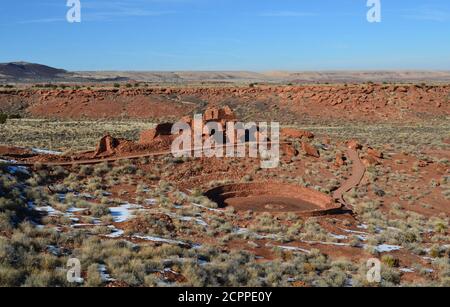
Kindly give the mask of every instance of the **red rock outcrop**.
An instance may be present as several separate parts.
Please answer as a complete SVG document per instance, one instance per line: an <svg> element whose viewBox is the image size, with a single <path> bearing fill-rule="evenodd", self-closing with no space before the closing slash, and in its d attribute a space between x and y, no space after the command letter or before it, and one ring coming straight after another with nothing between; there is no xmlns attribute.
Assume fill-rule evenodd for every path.
<svg viewBox="0 0 450 307"><path fill-rule="evenodd" d="M159 136L169 136L173 134L171 132L173 125L172 123L164 123L162 124L158 124L155 128L148 130L142 132L140 136L139 143L142 144L150 144Z"/></svg>
<svg viewBox="0 0 450 307"><path fill-rule="evenodd" d="M318 150L313 146L308 143L304 142L302 142L302 149L306 154L306 155L318 158L320 157L320 154Z"/></svg>
<svg viewBox="0 0 450 307"><path fill-rule="evenodd" d="M282 128L280 132L282 138L299 138L299 139L304 137L305 138L312 139L314 138L314 134L312 132L303 130L300 130L292 128Z"/></svg>

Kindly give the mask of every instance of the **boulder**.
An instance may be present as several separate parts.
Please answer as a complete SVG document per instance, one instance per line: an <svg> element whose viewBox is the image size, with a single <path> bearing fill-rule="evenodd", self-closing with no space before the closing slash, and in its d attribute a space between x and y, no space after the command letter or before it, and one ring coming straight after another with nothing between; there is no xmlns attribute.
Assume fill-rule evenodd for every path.
<svg viewBox="0 0 450 307"><path fill-rule="evenodd" d="M102 137L96 148L95 152L93 156L95 158L100 156L104 156L113 155L115 152L115 148L120 144L119 140L109 135L105 135L107 136Z"/></svg>
<svg viewBox="0 0 450 307"><path fill-rule="evenodd" d="M362 145L356 140L353 139L348 141L347 140L346 144L349 149L358 150L362 148Z"/></svg>
<svg viewBox="0 0 450 307"><path fill-rule="evenodd" d="M343 154L342 153L338 153L337 155L336 153L335 166L340 167L344 166L345 164L346 166L346 162L344 158L345 158Z"/></svg>
<svg viewBox="0 0 450 307"><path fill-rule="evenodd" d="M320 157L320 154L318 150L313 146L308 143L304 142L302 142L302 149L306 154L306 155L318 158Z"/></svg>
<svg viewBox="0 0 450 307"><path fill-rule="evenodd" d="M165 123L161 124L158 124L155 128L144 131L141 133L139 141L140 144L149 144L153 142L158 136L170 136L172 131L171 132L173 125L172 123Z"/></svg>
<svg viewBox="0 0 450 307"><path fill-rule="evenodd" d="M368 155L366 157L362 159L362 163L367 167L377 165L381 164L380 163L380 161L376 158L372 156Z"/></svg>
<svg viewBox="0 0 450 307"><path fill-rule="evenodd" d="M303 130L300 130L292 128L283 128L282 127L281 132L282 137L287 138L305 138L312 139L314 138L314 134L312 132Z"/></svg>

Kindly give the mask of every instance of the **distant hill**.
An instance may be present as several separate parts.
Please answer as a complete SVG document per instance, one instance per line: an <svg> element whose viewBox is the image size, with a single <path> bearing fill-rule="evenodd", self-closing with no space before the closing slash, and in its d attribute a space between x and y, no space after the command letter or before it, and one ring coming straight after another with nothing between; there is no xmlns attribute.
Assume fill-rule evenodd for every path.
<svg viewBox="0 0 450 307"><path fill-rule="evenodd" d="M12 62L10 63L0 63L0 78L5 79L12 81L43 80L49 80L62 79L68 76L68 71L62 69L58 69L51 67L43 65L24 62Z"/></svg>
<svg viewBox="0 0 450 307"><path fill-rule="evenodd" d="M78 74L61 69L39 64L24 62L11 62L9 63L0 63L0 82L7 83L7 82L20 83L52 82L100 82L125 81L129 79L120 77L106 78L84 78Z"/></svg>
<svg viewBox="0 0 450 307"><path fill-rule="evenodd" d="M294 84L313 83L341 83L390 82L400 83L412 82L416 83L425 82L450 83L450 71L334 71L300 72L282 71L260 72L234 71L159 71L84 71L72 72L39 64L23 62L0 63L0 84L9 82L18 83L56 82L119 82L131 81L165 83L188 83L211 82L238 83L290 83Z"/></svg>

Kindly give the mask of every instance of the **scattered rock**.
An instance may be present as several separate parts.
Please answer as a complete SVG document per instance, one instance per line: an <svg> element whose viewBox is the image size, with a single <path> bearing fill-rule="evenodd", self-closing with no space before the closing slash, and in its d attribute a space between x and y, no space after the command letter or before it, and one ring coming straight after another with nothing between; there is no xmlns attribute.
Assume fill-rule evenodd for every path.
<svg viewBox="0 0 450 307"><path fill-rule="evenodd" d="M346 163L344 155L342 153L338 153L337 155L336 153L335 166L339 167L343 167L342 166L346 165Z"/></svg>
<svg viewBox="0 0 450 307"><path fill-rule="evenodd" d="M375 187L373 188L375 195L376 195L380 197L384 197L386 194L383 190L377 187Z"/></svg>
<svg viewBox="0 0 450 307"><path fill-rule="evenodd" d="M376 158L382 159L383 157L383 153L370 147L369 147L367 151L367 154Z"/></svg>
<svg viewBox="0 0 450 307"><path fill-rule="evenodd" d="M417 165L422 168L428 166L429 162L421 160L422 161L419 161Z"/></svg>
<svg viewBox="0 0 450 307"><path fill-rule="evenodd" d="M376 158L372 156L368 155L366 157L362 159L363 164L367 167L377 165L381 164L380 163L380 161Z"/></svg>
<svg viewBox="0 0 450 307"><path fill-rule="evenodd" d="M139 143L142 144L150 144L159 136L170 136L173 125L172 123L164 123L162 124L158 124L155 128L148 130L142 132L140 136Z"/></svg>
<svg viewBox="0 0 450 307"><path fill-rule="evenodd" d="M313 133L309 131L301 130L290 128L283 128L282 127L281 132L282 137L287 138L301 138L306 137L304 138L312 139L314 138L314 134Z"/></svg>
<svg viewBox="0 0 450 307"><path fill-rule="evenodd" d="M284 161L288 161L287 162L291 161L292 158L298 155L298 152L292 145L288 144L282 144L281 147L281 149L284 154Z"/></svg>
<svg viewBox="0 0 450 307"><path fill-rule="evenodd" d="M122 281L113 281L109 283L104 287L111 288L126 288L130 287L126 282Z"/></svg>
<svg viewBox="0 0 450 307"><path fill-rule="evenodd" d="M356 140L352 139L352 140L347 141L347 147L354 150L358 150L362 149L362 145Z"/></svg>
<svg viewBox="0 0 450 307"><path fill-rule="evenodd" d="M309 156L315 157L318 158L320 157L320 154L318 150L313 146L305 142L302 142L302 150Z"/></svg>
<svg viewBox="0 0 450 307"><path fill-rule="evenodd" d="M95 158L101 156L109 155L113 155L115 152L115 148L119 145L120 141L117 139L109 135L105 135L107 136L102 137L96 148L95 152L93 156Z"/></svg>

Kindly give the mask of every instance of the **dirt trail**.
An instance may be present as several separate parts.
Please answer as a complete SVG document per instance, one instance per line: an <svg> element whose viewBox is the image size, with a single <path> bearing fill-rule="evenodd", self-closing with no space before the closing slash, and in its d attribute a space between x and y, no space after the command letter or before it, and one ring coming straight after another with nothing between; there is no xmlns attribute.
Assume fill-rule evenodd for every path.
<svg viewBox="0 0 450 307"><path fill-rule="evenodd" d="M352 149L348 149L347 152L348 157L352 160L353 164L351 177L346 181L344 182L342 186L333 193L333 198L344 206L348 208L349 207L348 203L344 200L344 193L349 191L353 188L359 185L365 173L365 167L360 159L359 155L357 150Z"/></svg>
<svg viewBox="0 0 450 307"><path fill-rule="evenodd" d="M98 164L106 162L114 162L124 160L133 160L141 158L154 157L170 155L174 155L173 154L172 150L163 150L165 151L160 151L130 155L118 156L105 158L91 159L86 159L67 161L62 161L48 162L44 161L22 162L23 161L12 162L6 161L3 163L12 166L19 166L32 167L37 163L43 166L53 167L58 166L90 165ZM180 153L191 152L192 156L196 152L201 152L205 149L201 148L193 148L190 150L181 150ZM292 145L292 142L279 142L278 145ZM246 147L257 144L258 143L249 142L245 143ZM85 154L94 153L94 151L86 151L79 153ZM224 145L222 146L217 146L217 148L227 148L231 145ZM267 145L272 145L272 142L268 142Z"/></svg>

